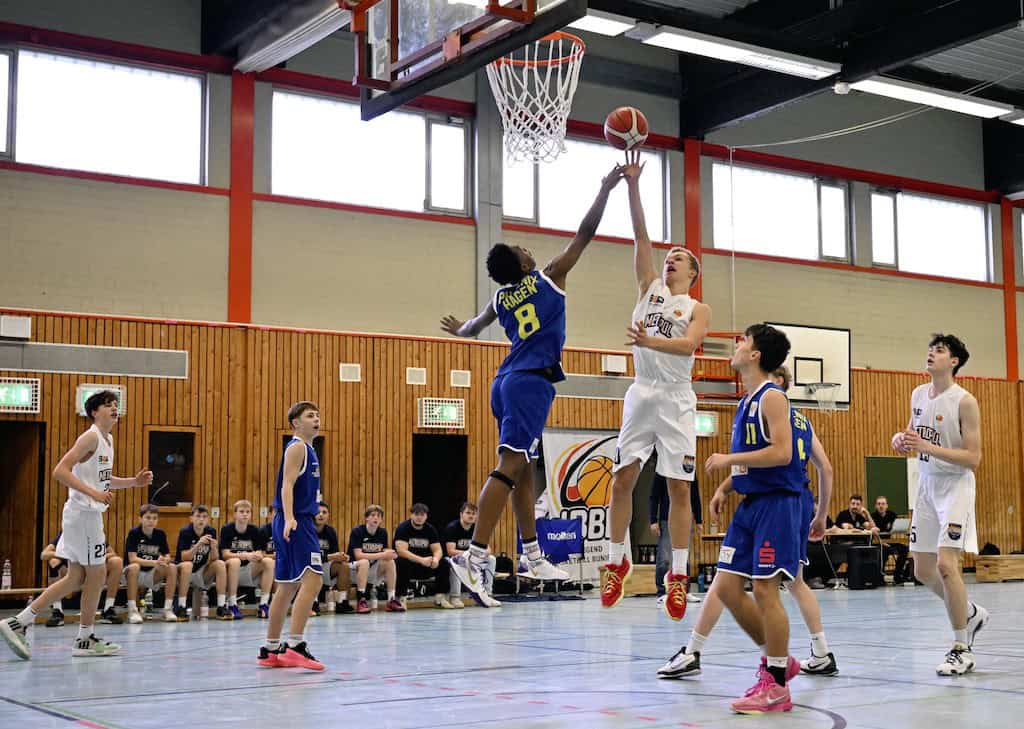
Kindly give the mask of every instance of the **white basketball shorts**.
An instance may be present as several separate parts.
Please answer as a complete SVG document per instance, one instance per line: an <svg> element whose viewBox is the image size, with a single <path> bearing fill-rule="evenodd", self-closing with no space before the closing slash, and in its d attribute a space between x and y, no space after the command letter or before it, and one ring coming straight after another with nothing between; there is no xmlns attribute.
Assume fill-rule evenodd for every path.
<svg viewBox="0 0 1024 729"><path fill-rule="evenodd" d="M662 383L637 378L626 392L623 409L623 420L617 444L614 472L638 460L645 463L656 446L658 454L657 473L670 479L693 481L696 468L696 451L695 418L697 399L690 383Z"/></svg>
<svg viewBox="0 0 1024 729"><path fill-rule="evenodd" d="M917 497L913 511L909 551L936 553L940 547L947 547L977 554L978 548L975 515L976 486L973 471L960 475L920 475Z"/></svg>
<svg viewBox="0 0 1024 729"><path fill-rule="evenodd" d="M62 514L62 534L56 546L56 554L72 563L88 566L103 565L106 560L106 543L101 512L77 508L69 503L65 504Z"/></svg>

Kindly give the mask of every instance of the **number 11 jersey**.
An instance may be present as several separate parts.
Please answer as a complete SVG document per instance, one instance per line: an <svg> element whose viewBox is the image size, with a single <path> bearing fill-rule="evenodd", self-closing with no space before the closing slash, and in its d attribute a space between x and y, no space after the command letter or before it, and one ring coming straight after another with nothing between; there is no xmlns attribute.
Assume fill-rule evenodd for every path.
<svg viewBox="0 0 1024 729"><path fill-rule="evenodd" d="M562 350L565 342L566 323L565 316L565 294L543 271L534 270L524 276L520 282L500 288L496 293L492 304L500 323L512 345L511 350L498 370L498 376L515 371L549 371L544 374L552 383L565 379L560 363Z"/></svg>

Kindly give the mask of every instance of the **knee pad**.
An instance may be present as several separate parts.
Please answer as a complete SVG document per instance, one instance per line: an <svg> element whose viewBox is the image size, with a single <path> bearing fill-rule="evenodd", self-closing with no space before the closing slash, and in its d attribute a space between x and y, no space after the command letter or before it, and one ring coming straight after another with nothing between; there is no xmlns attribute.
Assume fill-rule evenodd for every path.
<svg viewBox="0 0 1024 729"><path fill-rule="evenodd" d="M489 477L501 481L511 489L515 489L515 484L514 480L509 477L498 470L493 470L489 475Z"/></svg>

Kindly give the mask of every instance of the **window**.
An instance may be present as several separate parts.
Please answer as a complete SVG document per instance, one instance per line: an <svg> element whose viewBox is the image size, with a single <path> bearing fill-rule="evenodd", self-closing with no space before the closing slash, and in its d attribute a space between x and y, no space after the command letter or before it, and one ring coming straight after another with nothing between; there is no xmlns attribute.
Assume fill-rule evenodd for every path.
<svg viewBox="0 0 1024 729"><path fill-rule="evenodd" d="M872 192L871 197L872 246L872 260L875 265L896 266L896 195L892 193Z"/></svg>
<svg viewBox="0 0 1024 729"><path fill-rule="evenodd" d="M713 167L714 247L724 249L812 260L824 258L847 259L847 190L845 185L823 182L814 178L716 162Z"/></svg>
<svg viewBox="0 0 1024 729"><path fill-rule="evenodd" d="M899 270L930 275L981 281L990 281L990 257L987 213L985 205L911 194L875 192L872 196L872 236L873 259L876 264L895 265Z"/></svg>
<svg viewBox="0 0 1024 729"><path fill-rule="evenodd" d="M20 50L17 57L16 106L14 157L20 162L195 184L202 183L204 134L204 83L200 76L104 62L91 59Z"/></svg>
<svg viewBox="0 0 1024 729"><path fill-rule="evenodd" d="M9 112L11 69L11 53L0 52L0 156L7 156L9 152Z"/></svg>
<svg viewBox="0 0 1024 729"><path fill-rule="evenodd" d="M602 178L610 172L614 165L623 161L623 153L606 144L567 139L565 152L553 162L534 166L524 163L510 165L506 158L503 176L504 216L534 220L542 227L575 231L593 202ZM646 165L641 180L641 190L649 236L654 242L667 240L665 165L665 155L657 151L643 151L640 158ZM627 238L634 237L624 183L620 183L610 198L597 234Z"/></svg>
<svg viewBox="0 0 1024 729"><path fill-rule="evenodd" d="M358 104L351 102L291 92L274 91L272 112L272 190L274 194L412 211L432 208L466 213L467 125L429 118L423 114L394 111L369 122L361 121Z"/></svg>

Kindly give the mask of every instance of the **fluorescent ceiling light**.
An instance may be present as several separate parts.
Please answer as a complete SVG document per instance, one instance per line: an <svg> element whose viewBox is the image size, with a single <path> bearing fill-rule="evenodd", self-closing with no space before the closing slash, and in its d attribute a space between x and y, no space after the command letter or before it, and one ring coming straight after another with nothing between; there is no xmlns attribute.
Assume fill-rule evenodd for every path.
<svg viewBox="0 0 1024 729"><path fill-rule="evenodd" d="M1016 109L1012 113L1000 117L1001 120L1014 124L1024 126L1024 110Z"/></svg>
<svg viewBox="0 0 1024 729"><path fill-rule="evenodd" d="M636 21L627 17L588 8L587 15L568 25L572 28L608 36L617 36L631 29L636 25Z"/></svg>
<svg viewBox="0 0 1024 729"><path fill-rule="evenodd" d="M851 88L869 93L985 118L992 118L1005 115L1015 110L1012 105L982 99L964 94L950 92L903 81L878 76L849 84Z"/></svg>
<svg viewBox="0 0 1024 729"><path fill-rule="evenodd" d="M761 47L686 30L661 26L654 35L644 40L644 43L683 52L756 67L811 79L822 79L839 73L842 67L838 64L786 52Z"/></svg>

